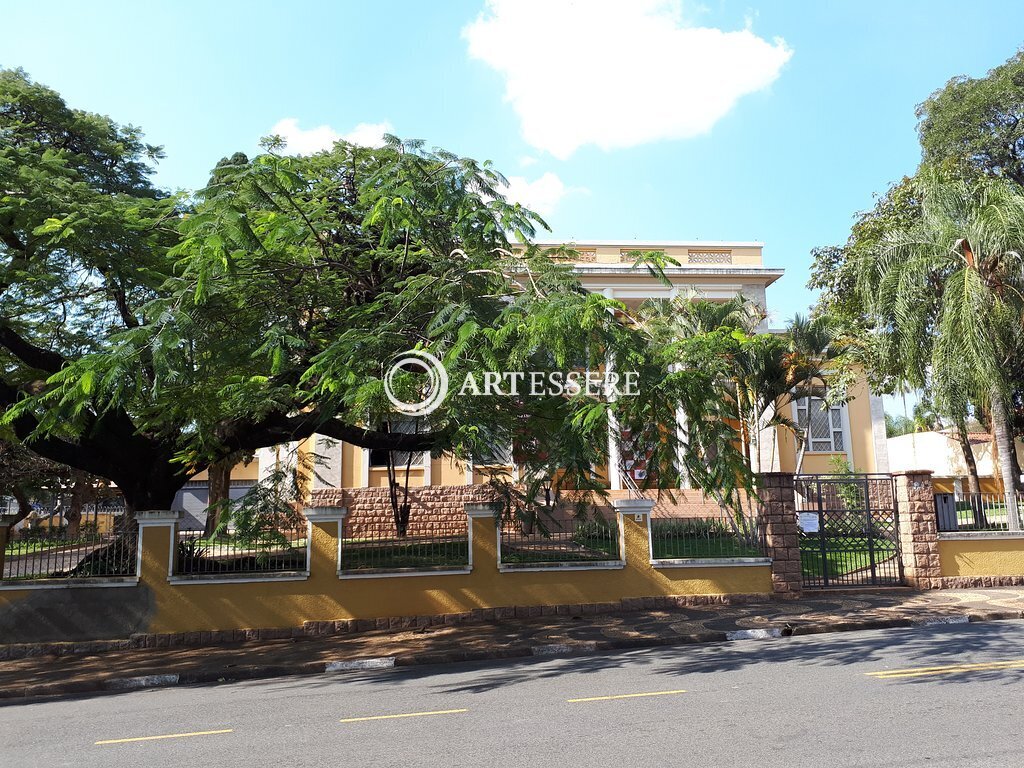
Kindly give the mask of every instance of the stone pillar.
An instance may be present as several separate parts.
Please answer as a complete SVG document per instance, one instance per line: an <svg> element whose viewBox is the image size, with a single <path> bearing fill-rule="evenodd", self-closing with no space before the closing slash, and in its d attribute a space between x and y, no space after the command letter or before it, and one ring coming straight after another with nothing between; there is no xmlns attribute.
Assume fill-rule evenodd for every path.
<svg viewBox="0 0 1024 768"><path fill-rule="evenodd" d="M758 491L761 501L760 524L763 531L768 555L772 560L772 575L773 591L781 596L798 597L802 592L802 583L799 541L799 530L795 505L794 474L785 472L771 472L758 475Z"/></svg>
<svg viewBox="0 0 1024 768"><path fill-rule="evenodd" d="M342 571L344 564L340 558L340 541L344 534L344 520L348 511L346 507L308 507L302 511L308 522L309 554L308 570L311 578L315 576L328 576L333 579Z"/></svg>
<svg viewBox="0 0 1024 768"><path fill-rule="evenodd" d="M941 573L934 496L930 470L895 473L896 497L895 501L904 578L908 586L918 589L941 588Z"/></svg>
<svg viewBox="0 0 1024 768"><path fill-rule="evenodd" d="M138 570L137 575L140 581L153 583L166 580L173 574L177 540L177 526L184 514L180 511L158 510L137 511L135 516L138 527Z"/></svg>
<svg viewBox="0 0 1024 768"><path fill-rule="evenodd" d="M651 513L655 504L654 500L643 498L625 498L612 500L612 504L617 513L620 536L620 557L629 567L649 568L651 559L649 530ZM647 554L641 562L628 562L630 550L635 554L642 551ZM629 542L633 542L634 546L629 546Z"/></svg>
<svg viewBox="0 0 1024 768"><path fill-rule="evenodd" d="M469 565L471 570L481 567L491 570L499 570L500 564L498 549L498 530L496 521L501 509L501 504L496 502L486 502L482 503L465 503L465 510L468 517L470 536L470 556Z"/></svg>
<svg viewBox="0 0 1024 768"><path fill-rule="evenodd" d="M5 521L0 521L0 581L3 580L5 556L6 547L10 539L10 523Z"/></svg>

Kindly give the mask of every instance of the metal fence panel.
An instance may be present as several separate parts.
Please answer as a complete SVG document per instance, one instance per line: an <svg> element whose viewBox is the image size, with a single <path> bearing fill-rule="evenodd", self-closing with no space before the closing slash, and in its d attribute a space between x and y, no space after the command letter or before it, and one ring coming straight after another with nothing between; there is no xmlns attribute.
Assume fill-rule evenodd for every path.
<svg viewBox="0 0 1024 768"><path fill-rule="evenodd" d="M308 570L307 529L303 528L291 530L266 530L255 536L242 537L230 531L209 537L198 531L181 531L178 535L174 573L178 575L252 575L304 571Z"/></svg>
<svg viewBox="0 0 1024 768"><path fill-rule="evenodd" d="M799 475L795 477L796 507L800 529L799 539L803 585L809 588L898 585L903 579L900 557L894 481L891 475L890 474Z"/></svg>
<svg viewBox="0 0 1024 768"><path fill-rule="evenodd" d="M565 515L545 520L524 521L517 519L507 519L503 521L500 530L501 564L510 565L558 566L571 563L596 563L622 560L620 528L616 522L599 514L584 520Z"/></svg>
<svg viewBox="0 0 1024 768"><path fill-rule="evenodd" d="M136 531L104 533L86 532L76 538L68 538L66 528L40 528L17 530L5 550L3 573L3 580L76 579L95 577L131 577L137 575L137 550L138 536Z"/></svg>

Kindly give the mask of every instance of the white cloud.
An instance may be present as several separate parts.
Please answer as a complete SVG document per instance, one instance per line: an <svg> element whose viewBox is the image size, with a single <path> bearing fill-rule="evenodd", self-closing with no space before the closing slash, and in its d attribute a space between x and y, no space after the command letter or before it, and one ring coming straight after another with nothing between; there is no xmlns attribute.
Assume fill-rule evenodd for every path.
<svg viewBox="0 0 1024 768"><path fill-rule="evenodd" d="M588 143L606 149L628 147L658 140L688 138L708 132L744 95L760 91L774 82L793 52L781 38L769 43L747 29L730 32L715 28L684 25L679 1L646 0L624 3L613 0L487 0L487 8L463 30L470 57L486 62L505 77L505 96L519 116L523 138L531 145L564 159Z"/></svg>
<svg viewBox="0 0 1024 768"><path fill-rule="evenodd" d="M568 187L555 173L547 172L532 182L521 176L508 176L509 187L504 191L505 196L509 202L517 202L539 214L543 217L550 216L564 197L573 192L586 192L586 188L578 187Z"/></svg>
<svg viewBox="0 0 1024 768"><path fill-rule="evenodd" d="M288 151L300 155L310 154L331 148L336 141L343 140L363 146L382 146L384 133L393 133L393 128L389 121L378 123L360 123L347 133L340 134L327 124L308 129L300 129L297 118L286 118L279 121L271 128L270 133L280 135L286 142Z"/></svg>
<svg viewBox="0 0 1024 768"><path fill-rule="evenodd" d="M534 165L537 161L536 157L529 155L521 155L518 161L520 166L524 168Z"/></svg>
<svg viewBox="0 0 1024 768"><path fill-rule="evenodd" d="M350 131L342 136L344 140L350 143L362 146L373 147L382 146L384 134L394 134L394 128L389 121L384 121L379 123L359 123Z"/></svg>

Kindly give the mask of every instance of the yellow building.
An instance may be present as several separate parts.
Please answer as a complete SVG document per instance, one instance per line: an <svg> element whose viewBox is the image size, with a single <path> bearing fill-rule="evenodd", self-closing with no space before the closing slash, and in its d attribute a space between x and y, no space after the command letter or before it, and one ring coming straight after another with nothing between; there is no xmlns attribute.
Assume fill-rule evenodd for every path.
<svg viewBox="0 0 1024 768"><path fill-rule="evenodd" d="M763 265L761 242L582 241L570 244L578 255L573 268L584 287L634 307L646 299L694 295L700 299L724 301L740 296L756 302L771 316L766 289L784 276L784 270ZM885 472L889 471L882 399L869 392L864 379L856 384L849 402L823 411L820 402L793 404L793 421L811 419L807 448L799 459L793 435L782 427L762 436L758 471L796 471L804 473L827 473L835 471L837 456L858 472ZM376 488L387 487L386 454L339 442L317 435L301 447L316 454L319 461L310 490ZM450 457L432 458L426 453L414 459L409 486L467 486L485 480L472 463L462 463ZM231 480L251 483L283 462L293 462L298 445L269 447L258 452L257 466L240 467ZM660 251L680 265L664 269L669 285L634 266L634 251ZM613 471L608 484L613 492L627 487L630 480ZM610 438L609 447L615 465L617 441ZM562 243L538 243L542 247L557 247ZM192 485L203 486L199 476ZM760 330L770 330L767 320Z"/></svg>

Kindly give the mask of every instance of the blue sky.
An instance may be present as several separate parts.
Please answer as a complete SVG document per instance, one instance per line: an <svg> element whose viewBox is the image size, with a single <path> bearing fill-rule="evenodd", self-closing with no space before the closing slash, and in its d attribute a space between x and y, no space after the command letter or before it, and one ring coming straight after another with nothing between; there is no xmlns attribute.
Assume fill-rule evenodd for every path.
<svg viewBox="0 0 1024 768"><path fill-rule="evenodd" d="M814 297L805 288L811 247L844 241L854 214L919 161L913 107L955 74L982 75L1024 45L1024 4L1009 2L723 2L606 6L596 3L519 5L478 0L444 2L204 2L90 3L5 0L0 66L19 66L62 93L69 103L141 126L167 153L157 180L169 188L201 187L216 160L236 150L254 152L258 139L280 124L298 132L293 147L338 135L370 136L382 128L494 163L514 180L515 194L542 208L558 239L763 240L766 263L788 270L768 295L776 325L809 306Z"/></svg>

